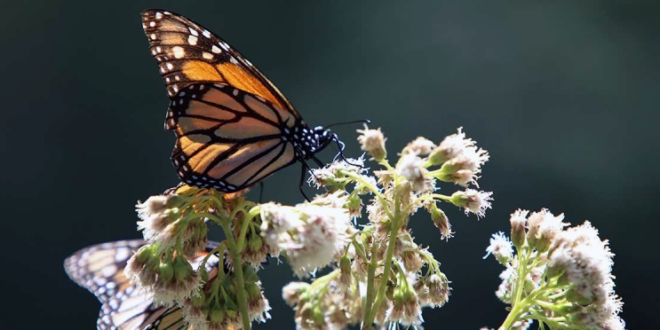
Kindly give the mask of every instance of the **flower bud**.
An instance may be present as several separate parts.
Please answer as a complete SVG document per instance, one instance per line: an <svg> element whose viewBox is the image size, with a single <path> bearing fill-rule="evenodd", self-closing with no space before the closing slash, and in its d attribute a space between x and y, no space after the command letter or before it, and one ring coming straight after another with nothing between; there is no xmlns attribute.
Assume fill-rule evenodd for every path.
<svg viewBox="0 0 660 330"><path fill-rule="evenodd" d="M348 198L344 207L348 209L349 213L349 216L353 218L360 217L362 213L362 201L359 195L357 194L350 194Z"/></svg>
<svg viewBox="0 0 660 330"><path fill-rule="evenodd" d="M342 256L340 260L340 269L339 284L345 288L349 288L352 283L351 263L351 259L346 256Z"/></svg>
<svg viewBox="0 0 660 330"><path fill-rule="evenodd" d="M220 324L225 320L225 313L224 309L220 308L212 308L209 313L209 318L211 322L211 323Z"/></svg>
<svg viewBox="0 0 660 330"><path fill-rule="evenodd" d="M387 153L384 145L386 140L382 132L378 129L370 129L365 125L365 130L356 130L360 134L358 138L362 150L368 153L377 161L381 161L386 157Z"/></svg>
<svg viewBox="0 0 660 330"><path fill-rule="evenodd" d="M510 217L511 229L511 240L514 246L519 250L524 246L525 242L525 226L527 221L526 217L529 211L519 209L514 212Z"/></svg>
<svg viewBox="0 0 660 330"><path fill-rule="evenodd" d="M406 251L402 252L401 257L403 261L405 269L410 272L416 272L420 270L424 264L422 259L417 252L407 250L409 251Z"/></svg>
<svg viewBox="0 0 660 330"><path fill-rule="evenodd" d="M441 307L448 301L449 297L449 292L451 289L448 284L447 278L441 273L440 275L436 274L431 275L426 282L429 292L427 302L430 307Z"/></svg>
<svg viewBox="0 0 660 330"><path fill-rule="evenodd" d="M432 166L441 164L450 159L455 157L464 152L465 148L476 145L474 141L465 137L465 133L462 132L462 128L458 128L458 133L446 137L440 144L440 145L431 151L428 161Z"/></svg>
<svg viewBox="0 0 660 330"><path fill-rule="evenodd" d="M434 224L439 230L441 234L441 239L447 240L453 236L453 232L451 230L451 226L445 213L441 210L434 204L433 204L432 208L430 212L431 214L431 218Z"/></svg>
<svg viewBox="0 0 660 330"><path fill-rule="evenodd" d="M171 281L174 276L174 268L172 264L171 263L167 263L161 262L158 271L159 281Z"/></svg>
<svg viewBox="0 0 660 330"><path fill-rule="evenodd" d="M288 305L293 307L296 304L298 304L298 300L300 299L302 295L306 293L310 286L310 284L303 282L291 282L282 288L282 294L283 298Z"/></svg>

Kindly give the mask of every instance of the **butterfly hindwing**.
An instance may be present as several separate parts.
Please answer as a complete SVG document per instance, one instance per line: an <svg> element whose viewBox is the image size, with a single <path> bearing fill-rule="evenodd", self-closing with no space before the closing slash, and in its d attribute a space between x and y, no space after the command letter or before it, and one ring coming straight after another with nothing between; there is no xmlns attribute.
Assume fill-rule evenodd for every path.
<svg viewBox="0 0 660 330"><path fill-rule="evenodd" d="M182 330L187 328L180 307L164 307L154 303L150 294L137 288L123 273L128 260L136 250L147 242L143 240L126 240L100 244L88 247L79 251L65 260L65 270L71 279L97 296L102 305L97 324L98 330L156 330L173 329ZM202 253L191 262L194 268L198 267L199 263L218 243L210 242L206 253ZM218 266L219 259L215 256L211 256L206 265L210 275L215 276L216 272L213 268Z"/></svg>
<svg viewBox="0 0 660 330"><path fill-rule="evenodd" d="M172 160L182 181L192 185L214 188L229 192L240 190L258 182L267 176L296 161L294 146L295 141L288 141L286 133L296 129L289 126L291 122L295 122L295 118L279 106L260 97L223 84L198 84L188 86L173 97L168 114L168 128L173 129L177 137L177 142L172 154Z"/></svg>
<svg viewBox="0 0 660 330"><path fill-rule="evenodd" d="M142 12L142 21L144 30L150 43L152 54L157 60L170 97L175 95L181 90L191 84L210 82L215 83L222 83L261 97L275 104L291 113L294 117L300 117L290 103L270 80L264 76L261 72L236 50L223 40L200 25L180 15L163 10L153 9Z"/></svg>

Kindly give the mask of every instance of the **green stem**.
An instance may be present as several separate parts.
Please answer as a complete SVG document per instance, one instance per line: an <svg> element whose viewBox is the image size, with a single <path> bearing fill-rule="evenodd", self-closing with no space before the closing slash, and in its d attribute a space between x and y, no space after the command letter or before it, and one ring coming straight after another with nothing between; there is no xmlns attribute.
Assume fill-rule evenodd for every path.
<svg viewBox="0 0 660 330"><path fill-rule="evenodd" d="M514 286L514 290L511 304L512 308L504 322L500 327L499 330L508 330L514 322L518 320L519 315L525 305L520 300L522 295L526 274L527 251L524 248L519 251L519 256L517 273L517 277Z"/></svg>
<svg viewBox="0 0 660 330"><path fill-rule="evenodd" d="M364 315L368 315L372 313L371 312L373 306L374 296L374 285L375 272L377 267L378 261L376 256L378 248L378 245L375 239L373 239L371 251L371 255L370 264L368 269L367 286L367 294L364 311L365 311Z"/></svg>
<svg viewBox="0 0 660 330"><path fill-rule="evenodd" d="M229 221L224 221L221 225L225 233L229 247L229 251L231 254L233 262L234 270L236 277L237 287L236 289L238 301L238 305L241 315L244 330L251 330L251 325L248 313L248 305L247 301L244 276L243 277L242 263L240 257L240 252L236 244Z"/></svg>
<svg viewBox="0 0 660 330"><path fill-rule="evenodd" d="M498 329L499 330L507 330L518 320L524 306L524 304L520 303L512 307L512 308L507 317L503 323Z"/></svg>
<svg viewBox="0 0 660 330"><path fill-rule="evenodd" d="M241 251L245 249L245 244L246 236L248 228L251 223L253 218L260 213L261 208L257 206L249 210L244 217L242 225L239 233L237 245L241 250Z"/></svg>
<svg viewBox="0 0 660 330"><path fill-rule="evenodd" d="M384 267L382 278L374 304L372 309L363 322L364 326L370 326L372 325L376 315L384 298L391 270L391 265L399 227L401 225L400 202L400 197L395 193L394 209L394 216L391 220L390 236L385 258L383 265Z"/></svg>
<svg viewBox="0 0 660 330"><path fill-rule="evenodd" d="M378 198L379 202L383 205L386 212L389 218L393 217L389 209L386 207L387 205L385 198L379 191L379 190L370 183L367 181L363 179L363 177L354 173L348 172L344 172L346 173L341 173L343 174L357 182L358 182L366 187Z"/></svg>

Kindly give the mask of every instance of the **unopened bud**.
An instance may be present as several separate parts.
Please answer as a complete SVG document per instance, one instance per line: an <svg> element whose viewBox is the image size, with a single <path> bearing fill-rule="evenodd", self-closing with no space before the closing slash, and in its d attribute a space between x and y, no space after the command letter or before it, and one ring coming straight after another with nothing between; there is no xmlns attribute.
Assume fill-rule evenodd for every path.
<svg viewBox="0 0 660 330"><path fill-rule="evenodd" d="M514 212L510 217L511 229L511 240L514 245L519 251L525 243L526 238L525 227L527 219L526 218L528 211L519 209Z"/></svg>

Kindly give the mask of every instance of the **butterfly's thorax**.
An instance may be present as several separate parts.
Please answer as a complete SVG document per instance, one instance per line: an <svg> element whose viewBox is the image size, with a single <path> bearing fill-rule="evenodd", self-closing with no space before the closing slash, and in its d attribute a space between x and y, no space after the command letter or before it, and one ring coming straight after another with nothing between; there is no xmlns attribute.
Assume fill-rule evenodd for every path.
<svg viewBox="0 0 660 330"><path fill-rule="evenodd" d="M332 140L332 133L320 126L311 129L305 122L301 120L296 123L293 128L286 127L282 129L283 133L282 139L285 141L290 141L293 145L297 157L304 159L308 159L314 156L314 154L325 148Z"/></svg>

